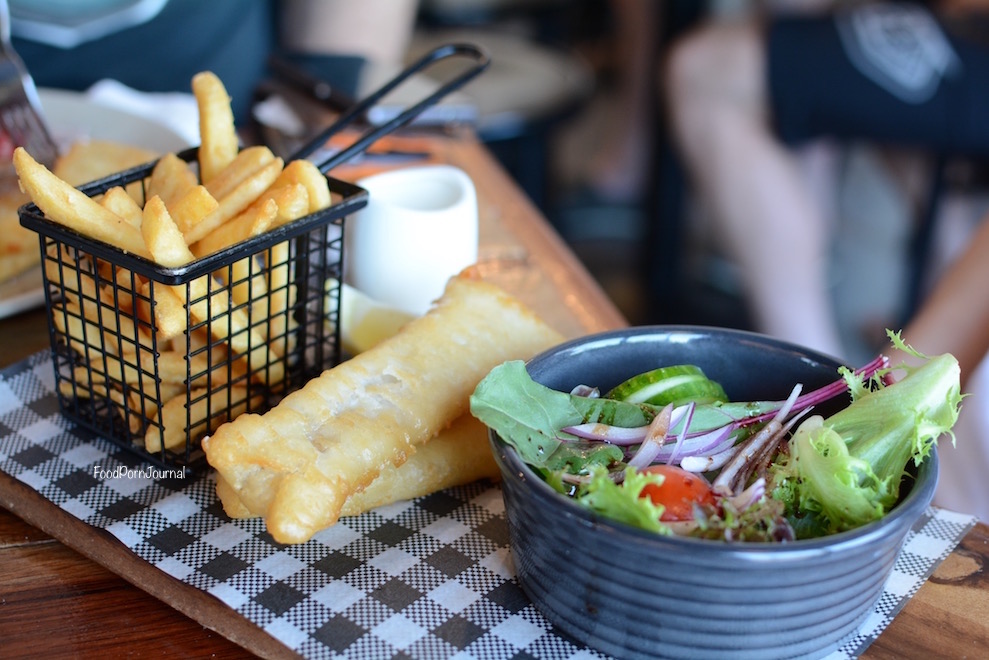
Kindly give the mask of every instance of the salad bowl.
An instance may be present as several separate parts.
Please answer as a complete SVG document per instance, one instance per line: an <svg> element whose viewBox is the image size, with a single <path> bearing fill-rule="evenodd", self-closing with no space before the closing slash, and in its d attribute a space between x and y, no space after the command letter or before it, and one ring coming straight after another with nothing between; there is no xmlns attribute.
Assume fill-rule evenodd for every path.
<svg viewBox="0 0 989 660"><path fill-rule="evenodd" d="M558 492L521 459L516 450L491 429L490 441L503 478L502 485L513 560L521 587L548 621L587 646L616 657L752 658L819 657L833 650L866 619L879 597L910 528L931 504L937 479L937 456L935 450L902 480L899 502L883 518L852 530L817 538L780 543L719 541L654 533L605 518ZM737 330L684 326L648 326L609 332L569 341L526 362L526 370L535 382L566 393L581 384L606 390L652 367L674 364L694 364L722 386L732 401L778 400L786 397L796 383L815 389L837 380L840 362L823 354L761 335ZM849 402L847 395L814 411L826 416Z"/></svg>

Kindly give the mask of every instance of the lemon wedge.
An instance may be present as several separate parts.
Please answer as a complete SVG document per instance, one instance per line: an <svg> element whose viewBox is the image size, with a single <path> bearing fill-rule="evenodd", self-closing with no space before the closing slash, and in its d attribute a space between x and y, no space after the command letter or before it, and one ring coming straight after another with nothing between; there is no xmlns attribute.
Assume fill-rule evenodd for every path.
<svg viewBox="0 0 989 660"><path fill-rule="evenodd" d="M412 314L392 307L374 299L350 285L343 283L340 291L341 347L347 354L354 355L365 351L397 333L404 324L415 318Z"/></svg>

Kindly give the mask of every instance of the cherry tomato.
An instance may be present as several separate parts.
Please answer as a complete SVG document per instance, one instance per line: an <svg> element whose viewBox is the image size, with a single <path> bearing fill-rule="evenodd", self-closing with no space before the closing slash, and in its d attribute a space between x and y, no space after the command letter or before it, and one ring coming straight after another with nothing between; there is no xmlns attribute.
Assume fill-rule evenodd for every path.
<svg viewBox="0 0 989 660"><path fill-rule="evenodd" d="M645 472L664 475L663 485L658 486L651 484L644 487L640 496L650 498L654 504L662 504L665 508L660 520L669 522L676 521L693 520L693 502L714 505L717 499L708 481L701 475L689 472L679 467L670 465L655 465L641 470Z"/></svg>

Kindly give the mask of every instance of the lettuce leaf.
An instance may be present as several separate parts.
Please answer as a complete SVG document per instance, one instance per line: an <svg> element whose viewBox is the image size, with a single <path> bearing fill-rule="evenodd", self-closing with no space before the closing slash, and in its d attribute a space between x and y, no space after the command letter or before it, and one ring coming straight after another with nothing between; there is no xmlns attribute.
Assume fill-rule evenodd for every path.
<svg viewBox="0 0 989 660"><path fill-rule="evenodd" d="M636 471L634 468L626 468L621 485L614 481L605 469L595 467L589 482L583 486L577 496L578 502L605 517L646 530L664 534L672 534L672 530L659 520L664 511L664 507L653 503L650 497L640 497L643 488L650 483L661 485L664 478L662 475Z"/></svg>
<svg viewBox="0 0 989 660"><path fill-rule="evenodd" d="M954 441L952 428L957 419L961 402L959 364L951 354L931 357L917 367L900 366L908 372L899 382L885 386L877 379L872 389L852 388L853 401L850 405L826 419L816 415L804 421L789 442L789 451L781 453L773 467L773 497L786 503L789 515L795 518L794 527L820 529L832 533L854 528L882 517L897 503L901 481L911 460L918 465L927 457L939 437L946 434ZM908 350L897 335L890 334L897 347Z"/></svg>
<svg viewBox="0 0 989 660"><path fill-rule="evenodd" d="M553 390L532 380L522 360L513 360L496 366L476 387L470 398L470 411L476 418L495 431L508 443L514 446L523 461L534 467L545 467L553 455L564 443L575 442L578 438L561 430L581 423L597 423L626 428L647 426L661 410L661 406L574 395ZM779 408L780 402L754 402L697 404L690 418L690 432L702 432L713 430ZM670 430L673 434L681 432L682 422Z"/></svg>
<svg viewBox="0 0 989 660"><path fill-rule="evenodd" d="M534 382L529 376L522 361L508 361L494 368L476 387L470 398L470 412L488 427L497 431L501 437L514 446L523 461L534 466L542 466L562 443L560 429L582 423L583 416L572 403L570 394L552 390Z"/></svg>

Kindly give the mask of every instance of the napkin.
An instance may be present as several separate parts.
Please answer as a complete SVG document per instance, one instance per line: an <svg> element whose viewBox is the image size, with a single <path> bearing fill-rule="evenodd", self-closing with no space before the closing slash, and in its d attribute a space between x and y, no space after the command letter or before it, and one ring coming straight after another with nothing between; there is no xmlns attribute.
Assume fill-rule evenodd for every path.
<svg viewBox="0 0 989 660"><path fill-rule="evenodd" d="M171 92L142 92L129 87L118 81L110 79L103 79L91 86L85 93L88 100L92 103L119 110L165 125L182 137L192 146L200 144L198 107L195 98L191 93Z"/></svg>

